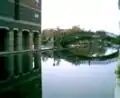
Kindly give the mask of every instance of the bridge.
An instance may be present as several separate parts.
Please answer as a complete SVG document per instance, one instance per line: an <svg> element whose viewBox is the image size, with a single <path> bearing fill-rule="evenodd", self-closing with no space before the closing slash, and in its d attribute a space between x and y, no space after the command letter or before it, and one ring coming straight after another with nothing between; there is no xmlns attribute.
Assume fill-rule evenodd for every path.
<svg viewBox="0 0 120 98"><path fill-rule="evenodd" d="M89 40L90 41L94 38L92 36L93 34L86 32L88 33L84 32L75 32L75 34L70 34L66 35L68 34L64 35L66 34L59 36L55 36L54 41L55 46L56 45L60 45L59 44L64 47L70 44L77 42L81 40L83 41L84 40Z"/></svg>
<svg viewBox="0 0 120 98"><path fill-rule="evenodd" d="M27 82L38 78L39 77L40 79L41 72L40 74L41 70L40 53L38 52L40 49L40 44L41 24L41 0L2 0L0 4L0 66L0 93L9 90L16 87L21 84L21 85Z"/></svg>

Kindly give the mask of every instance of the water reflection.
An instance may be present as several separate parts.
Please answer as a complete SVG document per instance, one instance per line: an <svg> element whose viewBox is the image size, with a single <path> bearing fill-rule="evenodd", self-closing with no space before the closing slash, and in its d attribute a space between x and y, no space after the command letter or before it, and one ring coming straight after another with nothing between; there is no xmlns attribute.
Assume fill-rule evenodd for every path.
<svg viewBox="0 0 120 98"><path fill-rule="evenodd" d="M83 50L86 51L86 50L79 48L73 48L75 49L70 49L58 51L53 51L51 50L42 52L42 53L41 57L43 62L45 62L50 58L54 59L53 60L53 65L56 66L60 65L61 60L64 60L73 64L77 66L77 65L84 64L90 64L88 65L95 64L107 64L112 62L116 62L117 60L117 59L119 52L117 49L108 48L104 48L104 54L103 52L101 53L102 48L99 52L98 50L98 52L94 51L83 52ZM92 55L94 54L98 54L96 56ZM98 55L99 54L101 55Z"/></svg>
<svg viewBox="0 0 120 98"><path fill-rule="evenodd" d="M116 59L118 55L118 53L112 57L107 57L107 59L105 55L104 59L99 58L97 59L91 58L87 58L85 57L72 54L70 54L68 50L65 52L59 51L49 51L48 53L46 52L43 53L42 56L48 58L48 60L42 62L43 88L43 98L66 98L114 98L115 86L115 76L114 72L116 67ZM59 67L58 65L54 65L57 63L57 59L60 59ZM97 65L101 62L103 63L101 65ZM87 66L90 64L92 66ZM50 52L51 52L52 55L50 55ZM75 58L75 57L79 57L80 58ZM55 61L54 63L53 65L53 61ZM75 62L76 60L77 64ZM97 61L96 62L96 63L93 62ZM105 63L107 62L108 64Z"/></svg>
<svg viewBox="0 0 120 98"><path fill-rule="evenodd" d="M116 83L115 92L115 98L120 98L120 78L117 77L116 79Z"/></svg>
<svg viewBox="0 0 120 98"><path fill-rule="evenodd" d="M90 98L98 98L98 96L101 98L113 98L114 86L114 76L113 71L115 67L116 59L118 55L118 51L113 49L110 49L109 56L107 55L98 56L97 59L93 56L82 55L74 53L72 50L66 49L68 50L56 51L52 51L52 50L41 52L43 53L37 52L31 52L21 53L9 55L1 55L0 58L0 64L1 62L0 71L0 98L17 98L15 97L24 98L73 98L77 97L86 98L92 97ZM74 67L74 66L81 65L83 64L86 65L99 64L104 65L108 64L110 66L96 66L88 67L90 66ZM106 49L104 53L104 54L108 53ZM41 58L42 60L42 69L41 66ZM53 62L48 62L51 60ZM42 92L43 94L45 96L42 96ZM58 66L59 67L54 67L54 66Z"/></svg>
<svg viewBox="0 0 120 98"><path fill-rule="evenodd" d="M116 81L115 94L115 98L120 98L120 60L118 58L118 63L117 67L115 71L116 75Z"/></svg>
<svg viewBox="0 0 120 98"><path fill-rule="evenodd" d="M0 90L0 98L17 98L15 97L24 98L42 98L42 87L41 70L41 61L40 52L36 52L30 53L32 52L25 52L27 53L22 53L7 55L1 55L0 58Z"/></svg>
<svg viewBox="0 0 120 98"><path fill-rule="evenodd" d="M89 49L85 49L84 51L83 47L81 48L76 48L61 50L57 50L51 51L53 50L43 51L41 55L42 61L43 87L44 88L43 92L44 98L49 98L47 97L54 98L100 98L114 98L115 86L115 75L114 73L116 66L115 67L119 53L119 51L115 49L104 47L103 46L103 50L101 46L99 49L95 49L91 51Z"/></svg>

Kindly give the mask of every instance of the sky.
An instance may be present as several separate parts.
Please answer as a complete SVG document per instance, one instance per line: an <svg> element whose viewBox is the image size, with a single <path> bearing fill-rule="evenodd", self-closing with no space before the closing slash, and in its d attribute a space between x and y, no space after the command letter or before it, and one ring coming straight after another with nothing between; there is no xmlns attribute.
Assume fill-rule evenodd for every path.
<svg viewBox="0 0 120 98"><path fill-rule="evenodd" d="M111 32L111 33L120 34L119 22L120 20L120 10L118 10L118 0L43 0L42 3L42 29L51 28L55 28L59 27L64 29L66 28L70 28L73 26L77 25L86 30L92 30L94 31L99 30L103 30Z"/></svg>

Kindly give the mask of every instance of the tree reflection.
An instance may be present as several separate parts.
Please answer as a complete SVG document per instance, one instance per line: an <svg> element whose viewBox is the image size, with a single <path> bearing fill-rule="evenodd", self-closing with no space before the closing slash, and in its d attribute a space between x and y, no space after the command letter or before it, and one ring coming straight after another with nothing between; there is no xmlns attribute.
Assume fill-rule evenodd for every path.
<svg viewBox="0 0 120 98"><path fill-rule="evenodd" d="M54 66L58 66L60 64L61 60L60 52L53 51L53 57L54 61L53 64Z"/></svg>
<svg viewBox="0 0 120 98"><path fill-rule="evenodd" d="M62 59L73 64L77 66L84 63L88 63L89 65L94 63L98 63L98 64L102 62L107 64L108 62L109 60L109 62L113 61L113 58L116 58L118 55L118 51L114 52L109 55L105 56L105 54L107 50L107 48L101 47L103 48L98 48L95 52L95 48L94 50L85 49L83 48L79 48L67 49L59 51L58 50L54 51L45 51L42 53L42 57L43 56L46 58L53 58L54 60L53 66L54 64L54 66L58 66L60 64L61 60ZM94 56L95 53L97 56Z"/></svg>

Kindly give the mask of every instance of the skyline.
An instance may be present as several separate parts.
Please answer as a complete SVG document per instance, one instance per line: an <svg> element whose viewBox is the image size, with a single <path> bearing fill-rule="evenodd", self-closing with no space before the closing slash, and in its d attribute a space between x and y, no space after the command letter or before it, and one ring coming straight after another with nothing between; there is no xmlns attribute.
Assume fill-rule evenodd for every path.
<svg viewBox="0 0 120 98"><path fill-rule="evenodd" d="M64 29L65 28L71 28L71 27L76 25L80 25L80 27L85 29L86 30L90 30L94 31L99 30L103 30L114 33L115 34L119 34L120 29L119 28L120 12L118 8L118 0L63 0L44 0L42 3L42 29L51 28L55 28L59 27Z"/></svg>

